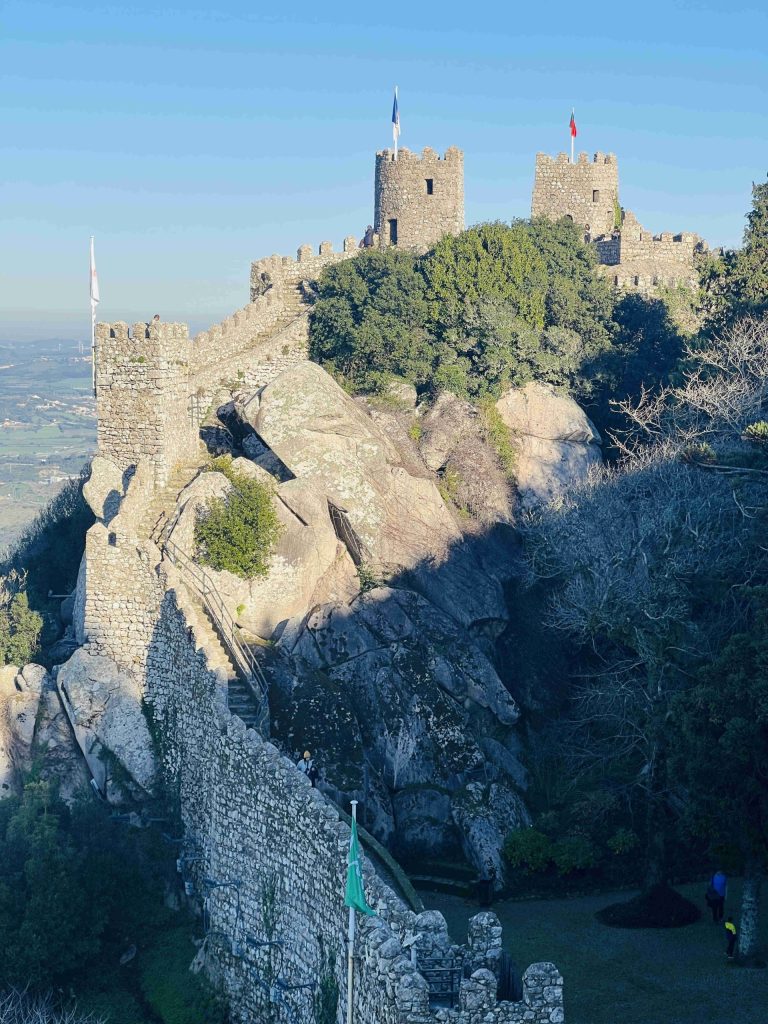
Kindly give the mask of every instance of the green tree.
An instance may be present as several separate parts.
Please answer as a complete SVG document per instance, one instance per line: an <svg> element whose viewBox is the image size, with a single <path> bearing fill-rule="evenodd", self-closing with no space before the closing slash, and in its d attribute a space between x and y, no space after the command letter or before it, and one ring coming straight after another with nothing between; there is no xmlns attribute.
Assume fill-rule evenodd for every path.
<svg viewBox="0 0 768 1024"><path fill-rule="evenodd" d="M706 327L710 331L717 330L744 316L762 316L768 309L768 181L752 186L752 207L747 216L747 224L741 249L729 250L702 261L700 275L704 309L707 317Z"/></svg>
<svg viewBox="0 0 768 1024"><path fill-rule="evenodd" d="M428 288L432 320L441 334L452 328L462 327L468 312L482 302L505 305L520 322L538 330L544 328L547 281L547 266L522 222L511 226L499 222L477 225L456 236L446 235L420 263Z"/></svg>
<svg viewBox="0 0 768 1024"><path fill-rule="evenodd" d="M327 269L320 278L317 301L312 311L310 325L310 354L313 359L344 378L356 389L376 390L393 375L403 377L419 386L426 384L431 378L434 342L429 333L429 312L424 279L418 269L415 256L407 251L391 248L363 252L355 260L347 260Z"/></svg>
<svg viewBox="0 0 768 1024"><path fill-rule="evenodd" d="M4 607L0 605L0 665L7 664L24 665L32 659L38 648L38 644L43 625L43 620L40 614L30 609L27 592L22 590L7 599Z"/></svg>
<svg viewBox="0 0 768 1024"><path fill-rule="evenodd" d="M745 868L738 952L745 961L755 961L759 954L759 914L761 881L768 856L768 589L754 591L743 631L734 633L714 660L700 669L695 686L678 697L673 712L678 735L673 766L687 782L697 824L713 842L720 840L741 850Z"/></svg>
<svg viewBox="0 0 768 1024"><path fill-rule="evenodd" d="M224 473L233 486L224 499L211 499L199 514L194 529L194 534L198 558L201 563L220 571L228 571L247 580L268 575L270 557L283 530L275 508L273 490L259 480L250 478L232 469L231 458L225 457L214 461L211 467Z"/></svg>

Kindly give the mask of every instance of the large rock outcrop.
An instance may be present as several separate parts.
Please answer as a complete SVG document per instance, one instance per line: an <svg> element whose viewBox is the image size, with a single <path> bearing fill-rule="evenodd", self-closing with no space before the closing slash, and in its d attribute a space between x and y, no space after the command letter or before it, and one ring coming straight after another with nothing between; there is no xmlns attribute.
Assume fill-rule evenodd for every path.
<svg viewBox="0 0 768 1024"><path fill-rule="evenodd" d="M345 542L376 579L397 579L423 594L468 627L480 626L484 632L499 633L507 619L502 582L510 560L496 557L490 572L475 543L468 543L440 493L435 476L416 454L404 453L361 405L351 399L323 369L311 362L292 367L238 407L242 418L257 434L260 442L295 479L278 485L278 497L308 484L333 508L342 512L349 529Z"/></svg>
<svg viewBox="0 0 768 1024"><path fill-rule="evenodd" d="M76 651L58 671L56 684L70 716L75 736L91 773L101 789L112 801L117 802L126 795L140 797L152 792L156 776L156 764L150 733L142 708L142 686L138 678L106 657L91 653L86 646Z"/></svg>
<svg viewBox="0 0 768 1024"><path fill-rule="evenodd" d="M528 819L511 779L516 764L506 773L483 754L482 737L494 734L499 740L495 758L518 717L518 709L486 655L459 624L422 596L407 590L382 587L366 592L348 606L326 605L315 609L307 619L289 623L279 645L289 660L289 669L280 673L273 700L277 734L298 751L309 746L322 766L326 782L339 792L361 796L366 826L409 858L454 854L461 849L479 868L491 857L501 876L502 866L490 850L490 836L502 836ZM467 788L475 779L494 780L493 798L485 802Z"/></svg>
<svg viewBox="0 0 768 1024"><path fill-rule="evenodd" d="M326 498L312 481L292 479L277 486L264 470L241 458L233 462L234 469L252 476L262 474L275 488L275 509L283 530L271 558L267 576L248 581L226 571L206 570L233 617L242 627L259 636L270 637L277 628L296 615L302 615L316 602L350 597L357 591L357 579L354 565L336 536L331 521ZM194 555L194 523L211 498L225 498L232 486L224 474L215 471L201 474L184 489L177 502L178 515L169 538L187 554Z"/></svg>
<svg viewBox="0 0 768 1024"><path fill-rule="evenodd" d="M518 492L524 507L547 503L561 496L568 488L585 480L591 469L602 462L600 434L583 411L573 399L547 384L532 381L522 388L509 390L496 404L499 413L516 438L518 452L515 472Z"/></svg>
<svg viewBox="0 0 768 1024"><path fill-rule="evenodd" d="M19 670L16 666L0 667L0 799L20 791L24 776L34 762L38 765L40 777L55 779L61 798L71 801L87 787L88 777L51 677L43 666L31 663Z"/></svg>
<svg viewBox="0 0 768 1024"><path fill-rule="evenodd" d="M308 362L287 370L243 405L243 415L268 447L299 480L313 481L329 500L345 511L371 562L392 568L411 567L421 560L445 557L451 545L460 539L460 533L429 474L419 477L409 474L395 445L321 367Z"/></svg>

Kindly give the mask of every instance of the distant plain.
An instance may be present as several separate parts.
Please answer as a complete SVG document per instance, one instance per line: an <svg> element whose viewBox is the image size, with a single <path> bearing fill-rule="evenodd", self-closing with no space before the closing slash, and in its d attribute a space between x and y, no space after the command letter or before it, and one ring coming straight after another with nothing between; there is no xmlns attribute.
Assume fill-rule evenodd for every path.
<svg viewBox="0 0 768 1024"><path fill-rule="evenodd" d="M71 340L35 342L0 342L0 552L13 543L38 512L60 489L67 478L77 475L95 449L96 437L95 406L92 394L90 353Z"/></svg>

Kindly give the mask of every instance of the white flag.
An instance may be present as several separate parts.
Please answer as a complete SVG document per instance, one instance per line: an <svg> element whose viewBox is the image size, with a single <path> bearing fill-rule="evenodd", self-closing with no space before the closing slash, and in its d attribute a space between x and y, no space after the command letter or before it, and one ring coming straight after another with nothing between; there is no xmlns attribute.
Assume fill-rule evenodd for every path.
<svg viewBox="0 0 768 1024"><path fill-rule="evenodd" d="M95 262L94 249L94 237L91 235L90 246L90 298L93 315L95 313L95 306L100 302L98 279Z"/></svg>

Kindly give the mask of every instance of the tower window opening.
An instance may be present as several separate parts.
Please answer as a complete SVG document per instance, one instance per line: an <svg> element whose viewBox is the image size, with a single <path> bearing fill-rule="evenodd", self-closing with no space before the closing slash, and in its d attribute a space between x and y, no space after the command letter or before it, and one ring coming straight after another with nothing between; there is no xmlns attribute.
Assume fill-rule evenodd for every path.
<svg viewBox="0 0 768 1024"><path fill-rule="evenodd" d="M593 203L598 203L600 200L600 193L599 189L594 189L592 193L592 199Z"/></svg>
<svg viewBox="0 0 768 1024"><path fill-rule="evenodd" d="M565 215L564 219L572 223L574 218L571 214L565 214Z"/></svg>
<svg viewBox="0 0 768 1024"><path fill-rule="evenodd" d="M640 279L638 275L635 275L634 280L634 285L638 287L640 283Z"/></svg>
<svg viewBox="0 0 768 1024"><path fill-rule="evenodd" d="M396 245L398 240L398 224L397 219L391 219L388 221L389 233L389 240L392 245Z"/></svg>
<svg viewBox="0 0 768 1024"><path fill-rule="evenodd" d="M428 178L430 179L425 179L426 189L426 195L434 195L434 179Z"/></svg>

